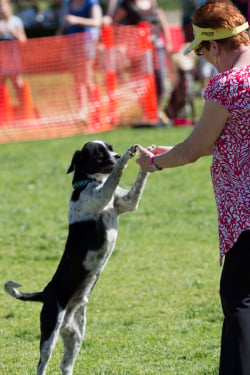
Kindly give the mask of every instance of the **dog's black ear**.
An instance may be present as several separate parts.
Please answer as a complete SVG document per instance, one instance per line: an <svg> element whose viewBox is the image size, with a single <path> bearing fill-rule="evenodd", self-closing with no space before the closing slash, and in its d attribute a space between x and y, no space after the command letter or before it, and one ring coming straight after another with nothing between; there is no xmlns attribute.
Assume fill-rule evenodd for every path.
<svg viewBox="0 0 250 375"><path fill-rule="evenodd" d="M74 154L70 165L67 171L67 174L73 172L75 168L75 165L82 159L81 156L81 151L77 150Z"/></svg>

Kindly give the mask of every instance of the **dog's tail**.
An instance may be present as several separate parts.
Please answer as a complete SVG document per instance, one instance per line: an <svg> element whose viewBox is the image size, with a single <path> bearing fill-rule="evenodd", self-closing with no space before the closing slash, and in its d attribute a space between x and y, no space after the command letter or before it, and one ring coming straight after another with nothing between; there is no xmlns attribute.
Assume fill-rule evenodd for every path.
<svg viewBox="0 0 250 375"><path fill-rule="evenodd" d="M25 301L43 302L43 292L28 293L24 293L20 292L15 288L21 287L21 284L19 284L13 281L7 281L4 286L4 290L13 297L20 300Z"/></svg>

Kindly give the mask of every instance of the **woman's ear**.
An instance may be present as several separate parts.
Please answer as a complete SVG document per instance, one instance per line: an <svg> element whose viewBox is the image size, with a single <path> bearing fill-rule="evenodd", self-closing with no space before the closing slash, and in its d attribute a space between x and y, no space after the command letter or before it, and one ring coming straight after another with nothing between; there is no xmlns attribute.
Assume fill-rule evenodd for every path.
<svg viewBox="0 0 250 375"><path fill-rule="evenodd" d="M210 42L210 46L212 47L210 47L214 56L219 56L220 54L220 47L219 43L213 40L211 41Z"/></svg>

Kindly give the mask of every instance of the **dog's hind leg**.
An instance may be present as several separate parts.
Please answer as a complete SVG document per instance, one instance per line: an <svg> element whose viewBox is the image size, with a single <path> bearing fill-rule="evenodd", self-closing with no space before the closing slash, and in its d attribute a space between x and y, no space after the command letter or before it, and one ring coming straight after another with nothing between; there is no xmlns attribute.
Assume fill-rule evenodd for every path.
<svg viewBox="0 0 250 375"><path fill-rule="evenodd" d="M46 302L42 309L40 317L41 330L40 353L40 358L37 369L37 375L45 375L46 371L51 355L56 344L63 321L65 314L65 310L62 310L56 301L50 304Z"/></svg>
<svg viewBox="0 0 250 375"><path fill-rule="evenodd" d="M64 355L60 367L63 375L73 375L73 369L76 358L79 352L84 338L86 325L86 311L87 307L85 303L84 305L79 306L77 310L65 316L64 322L60 333L63 341L64 347Z"/></svg>

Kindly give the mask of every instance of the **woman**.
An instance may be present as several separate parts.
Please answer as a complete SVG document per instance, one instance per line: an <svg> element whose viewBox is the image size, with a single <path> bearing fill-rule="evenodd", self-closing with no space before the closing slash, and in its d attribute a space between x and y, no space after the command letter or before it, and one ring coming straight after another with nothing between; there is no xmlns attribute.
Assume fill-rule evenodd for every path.
<svg viewBox="0 0 250 375"><path fill-rule="evenodd" d="M154 49L154 68L155 82L157 95L158 115L159 125L168 125L168 120L163 110L163 106L165 102L166 92L165 82L167 73L166 68L167 67L166 56L167 51L171 49L169 29L166 17L163 10L159 6L157 0L122 0L117 8L114 12L113 19L113 23L120 23L128 25L137 25L141 22L148 22L151 26L151 38Z"/></svg>
<svg viewBox="0 0 250 375"><path fill-rule="evenodd" d="M0 0L0 42L4 43L3 48L0 49L0 59L1 79L0 84L3 84L6 79L10 78L16 91L18 99L20 103L22 102L24 81L23 80L22 73L21 60L18 46L14 43L12 41L16 40L24 43L27 39L22 21L19 17L13 15L12 6L10 0Z"/></svg>
<svg viewBox="0 0 250 375"><path fill-rule="evenodd" d="M224 320L222 334L220 368L220 375L250 375L250 369L250 193L250 61L249 36L247 31L248 25L245 18L235 6L231 3L210 0L196 10L192 18L195 38L185 53L194 50L197 55L202 55L213 64L219 73L211 79L210 83L204 94L205 100L203 111L200 118L189 137L174 147L157 147L150 152L142 147L137 162L144 170L151 172L167 168L181 166L195 161L202 156L213 154L211 172L218 214L220 249L221 260L225 258L221 278L220 291Z"/></svg>
<svg viewBox="0 0 250 375"><path fill-rule="evenodd" d="M62 24L57 34L72 34L72 39L70 39L70 51L73 62L72 62L77 96L80 108L79 115L82 120L86 120L88 115L88 103L94 94L95 86L93 69L96 53L96 43L98 39L100 29L102 22L102 11L98 0L70 0L64 10L65 13ZM79 33L83 33L81 38L76 36ZM78 44L82 42L82 46Z"/></svg>
<svg viewBox="0 0 250 375"><path fill-rule="evenodd" d="M199 0L181 0L182 12L182 27L184 35L185 41L185 42L189 42L192 41L193 34L192 31L192 26L191 17L194 12L198 7L200 4Z"/></svg>

